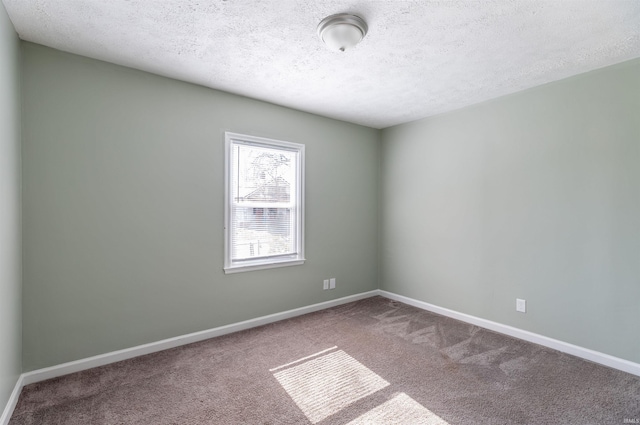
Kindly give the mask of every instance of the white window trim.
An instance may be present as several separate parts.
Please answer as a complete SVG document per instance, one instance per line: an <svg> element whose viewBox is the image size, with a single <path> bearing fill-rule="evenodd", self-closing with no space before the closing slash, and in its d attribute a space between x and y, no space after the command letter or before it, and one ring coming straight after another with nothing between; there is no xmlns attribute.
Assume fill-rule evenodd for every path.
<svg viewBox="0 0 640 425"><path fill-rule="evenodd" d="M305 185L304 179L305 173L305 146L301 144L242 134L230 132L225 132L224 203L224 270L225 274L298 265L304 264L305 260L304 253L304 201ZM296 193L299 204L295 211L298 225L297 238L297 253L288 257L267 258L234 262L231 258L231 210L232 206L230 186L231 178L231 146L234 141L249 145L274 147L280 149L288 149L298 152L299 158L296 174L299 182Z"/></svg>

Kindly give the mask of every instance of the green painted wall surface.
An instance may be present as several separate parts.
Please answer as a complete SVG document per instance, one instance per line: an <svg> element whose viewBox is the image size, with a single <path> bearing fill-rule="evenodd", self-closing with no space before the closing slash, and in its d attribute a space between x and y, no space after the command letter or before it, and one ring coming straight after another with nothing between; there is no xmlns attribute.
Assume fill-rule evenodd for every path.
<svg viewBox="0 0 640 425"><path fill-rule="evenodd" d="M379 142L376 130L319 117L23 42L24 71L23 84L24 133L23 138L24 302L24 367L26 371L300 307L377 288L377 190ZM225 130L306 144L306 265L228 275L223 274L223 141ZM322 291L323 278L337 277L336 290Z"/></svg>
<svg viewBox="0 0 640 425"><path fill-rule="evenodd" d="M457 111L383 130L381 154L381 288L430 303L551 337L636 362L640 362L640 159L640 60L634 60ZM515 312L515 298L527 299L527 314Z"/></svg>
<svg viewBox="0 0 640 425"><path fill-rule="evenodd" d="M20 43L17 36L2 4L0 4L0 416L21 373L21 253L20 230L21 226L20 205Z"/></svg>

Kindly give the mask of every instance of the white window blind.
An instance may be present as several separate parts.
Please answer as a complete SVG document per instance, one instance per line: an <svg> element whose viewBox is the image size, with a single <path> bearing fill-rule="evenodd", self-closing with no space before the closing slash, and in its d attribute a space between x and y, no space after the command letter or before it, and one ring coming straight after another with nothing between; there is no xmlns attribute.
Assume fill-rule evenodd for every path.
<svg viewBox="0 0 640 425"><path fill-rule="evenodd" d="M300 264L304 261L303 246L302 210L303 206L303 175L304 145L230 133L226 133L226 146L227 164L226 169L225 272L232 272L279 266Z"/></svg>

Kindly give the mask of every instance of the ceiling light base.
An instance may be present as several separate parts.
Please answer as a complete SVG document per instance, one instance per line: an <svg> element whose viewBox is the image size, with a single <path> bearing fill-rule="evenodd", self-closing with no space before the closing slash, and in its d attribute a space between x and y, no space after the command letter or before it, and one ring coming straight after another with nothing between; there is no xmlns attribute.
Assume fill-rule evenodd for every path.
<svg viewBox="0 0 640 425"><path fill-rule="evenodd" d="M368 27L365 21L361 18L355 15L347 14L343 13L329 16L322 20L319 24L317 30L319 36L331 49L335 50L344 51L353 47L361 41L367 33Z"/></svg>

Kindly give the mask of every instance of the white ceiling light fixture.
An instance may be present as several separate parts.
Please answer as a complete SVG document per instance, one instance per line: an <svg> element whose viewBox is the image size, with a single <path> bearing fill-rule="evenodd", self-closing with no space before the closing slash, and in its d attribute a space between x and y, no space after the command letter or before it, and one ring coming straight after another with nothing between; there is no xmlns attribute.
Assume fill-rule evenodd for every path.
<svg viewBox="0 0 640 425"><path fill-rule="evenodd" d="M361 18L355 15L343 13L329 16L322 20L319 24L317 28L318 35L331 49L335 50L344 51L357 45L364 37L367 33L368 27L365 21Z"/></svg>

